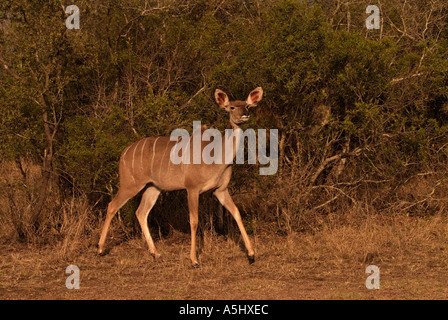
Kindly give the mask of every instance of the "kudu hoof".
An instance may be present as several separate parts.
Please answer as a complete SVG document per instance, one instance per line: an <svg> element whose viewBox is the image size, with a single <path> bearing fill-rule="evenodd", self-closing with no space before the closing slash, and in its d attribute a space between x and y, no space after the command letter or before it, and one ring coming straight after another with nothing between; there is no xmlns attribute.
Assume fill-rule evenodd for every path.
<svg viewBox="0 0 448 320"><path fill-rule="evenodd" d="M253 264L255 261L255 255L251 255L253 256L248 256L248 258L249 264Z"/></svg>
<svg viewBox="0 0 448 320"><path fill-rule="evenodd" d="M155 253L151 253L151 254L155 261L156 260L157 260L161 258L161 254L157 252Z"/></svg>
<svg viewBox="0 0 448 320"><path fill-rule="evenodd" d="M108 249L98 249L97 254L98 256L102 257L108 254L110 250Z"/></svg>

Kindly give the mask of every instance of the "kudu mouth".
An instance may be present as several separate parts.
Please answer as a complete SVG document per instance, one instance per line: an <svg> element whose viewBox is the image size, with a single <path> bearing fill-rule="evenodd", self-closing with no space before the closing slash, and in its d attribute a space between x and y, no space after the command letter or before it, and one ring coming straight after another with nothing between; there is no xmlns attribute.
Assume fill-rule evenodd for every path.
<svg viewBox="0 0 448 320"><path fill-rule="evenodd" d="M251 116L246 115L241 116L240 118L236 119L233 120L234 123L238 125L242 124L248 121L250 117Z"/></svg>

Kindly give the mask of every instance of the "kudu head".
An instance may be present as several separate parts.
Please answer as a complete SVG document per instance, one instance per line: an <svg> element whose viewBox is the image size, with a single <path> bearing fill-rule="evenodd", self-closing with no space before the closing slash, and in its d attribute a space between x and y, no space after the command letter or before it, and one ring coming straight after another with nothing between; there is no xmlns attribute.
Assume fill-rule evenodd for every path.
<svg viewBox="0 0 448 320"><path fill-rule="evenodd" d="M215 94L215 99L219 106L225 110L230 113L230 122L232 126L238 126L243 123L248 121L250 116L249 113L249 108L257 106L257 102L261 101L263 95L263 91L261 87L258 87L250 92L246 100L246 101L237 100L233 101L229 101L228 95L220 89L216 89Z"/></svg>

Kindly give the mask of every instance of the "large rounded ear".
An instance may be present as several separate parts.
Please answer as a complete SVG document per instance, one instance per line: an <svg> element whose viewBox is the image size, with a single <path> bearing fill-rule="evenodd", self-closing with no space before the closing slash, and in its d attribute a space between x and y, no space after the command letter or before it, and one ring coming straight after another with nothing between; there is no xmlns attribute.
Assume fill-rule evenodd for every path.
<svg viewBox="0 0 448 320"><path fill-rule="evenodd" d="M229 99L226 93L219 89L216 89L215 94L215 99L218 105L223 108L227 109L227 107L229 104Z"/></svg>
<svg viewBox="0 0 448 320"><path fill-rule="evenodd" d="M263 89L260 87L255 88L257 89L252 90L249 94L248 99L247 97L246 103L249 105L254 105L261 101L263 96Z"/></svg>

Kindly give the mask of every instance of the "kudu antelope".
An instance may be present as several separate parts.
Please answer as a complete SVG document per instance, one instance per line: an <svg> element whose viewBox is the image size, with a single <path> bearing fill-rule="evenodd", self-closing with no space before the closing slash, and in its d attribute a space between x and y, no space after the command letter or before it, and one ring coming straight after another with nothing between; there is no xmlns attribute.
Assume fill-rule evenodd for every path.
<svg viewBox="0 0 448 320"><path fill-rule="evenodd" d="M236 221L242 235L250 263L254 262L254 250L244 227L240 214L229 193L228 188L232 170L231 163L225 162L207 164L203 162L198 164L190 163L173 164L170 158L170 150L176 145L177 141L171 141L169 136L165 137L148 137L140 140L127 147L122 153L119 164L120 187L116 195L108 205L106 218L98 245L98 254L105 254L105 242L111 220L117 211L130 199L146 187L136 214L151 254L157 259L160 255L156 249L147 224L147 218L161 191L187 190L189 214L191 231L191 247L190 256L193 266L198 266L196 247L196 234L198 223L198 210L199 194L206 191L214 190L214 194L223 206L229 211ZM234 130L234 142L242 131L239 125L249 120L249 108L255 106L263 97L263 89L259 87L251 91L246 101L229 101L228 95L219 89L215 90L215 99L218 105L229 113L230 117L228 125ZM238 147L235 143L231 152L234 159ZM206 147L203 142L201 148Z"/></svg>

